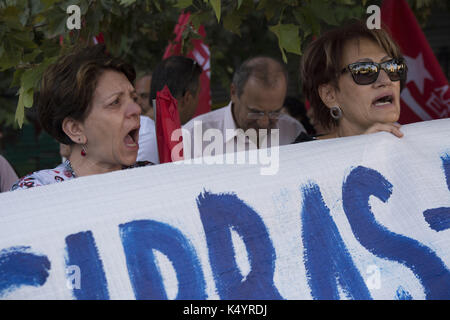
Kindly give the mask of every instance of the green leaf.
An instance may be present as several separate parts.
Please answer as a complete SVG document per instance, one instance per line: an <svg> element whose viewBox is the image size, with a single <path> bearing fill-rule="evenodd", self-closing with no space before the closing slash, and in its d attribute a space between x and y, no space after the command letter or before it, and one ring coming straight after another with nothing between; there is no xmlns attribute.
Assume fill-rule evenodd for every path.
<svg viewBox="0 0 450 320"><path fill-rule="evenodd" d="M23 88L20 88L18 93L19 93L18 105L17 106L15 116L15 122L16 120L18 124L21 129L23 124L24 118L24 111L23 92L24 92Z"/></svg>
<svg viewBox="0 0 450 320"><path fill-rule="evenodd" d="M21 88L26 91L35 87L37 84L40 78L41 74L37 68L32 68L34 69L29 69L24 72L21 78Z"/></svg>
<svg viewBox="0 0 450 320"><path fill-rule="evenodd" d="M49 8L50 7L59 1L60 0L41 0L41 1L45 6L45 8Z"/></svg>
<svg viewBox="0 0 450 320"><path fill-rule="evenodd" d="M223 20L223 24L224 28L240 36L241 36L240 30L241 22L242 24L242 19L238 14L234 13L229 13Z"/></svg>
<svg viewBox="0 0 450 320"><path fill-rule="evenodd" d="M284 50L288 52L294 53L300 55L301 55L300 42L301 42L299 34L299 26L292 24L279 24L274 26L270 26L269 29L278 37L279 46L283 56L283 60L287 63L287 59L285 55Z"/></svg>
<svg viewBox="0 0 450 320"><path fill-rule="evenodd" d="M209 0L210 3L213 8L214 11L218 22L220 22L221 12L221 0Z"/></svg>
<svg viewBox="0 0 450 320"><path fill-rule="evenodd" d="M25 91L23 95L24 95L23 99L24 107L27 108L31 108L33 104L33 99L34 89L32 88L26 91Z"/></svg>
<svg viewBox="0 0 450 320"><path fill-rule="evenodd" d="M210 19L210 13L207 11L203 11L205 12L199 12L191 15L190 20L190 21L192 24L194 29L197 30L198 30L200 26Z"/></svg>
<svg viewBox="0 0 450 320"><path fill-rule="evenodd" d="M275 15L278 9L279 10L280 10L280 6L277 1L269 0L261 0L258 5L256 9L264 11L264 15L266 16L267 21L271 20Z"/></svg>
<svg viewBox="0 0 450 320"><path fill-rule="evenodd" d="M300 20L305 21L301 24L301 28L304 32L305 37L310 34L319 35L320 33L320 29L321 27L317 17L316 17L308 7L301 7L294 11L295 16L299 18Z"/></svg>
<svg viewBox="0 0 450 320"><path fill-rule="evenodd" d="M64 34L66 30L67 14L58 8L56 8L47 14L52 18L48 20L48 26L46 29L49 38L52 38L56 36Z"/></svg>
<svg viewBox="0 0 450 320"><path fill-rule="evenodd" d="M137 1L135 0L120 0L120 4L126 7L130 6L131 5Z"/></svg>
<svg viewBox="0 0 450 320"><path fill-rule="evenodd" d="M243 0L238 0L237 10L238 8L238 11L241 6L243 2Z"/></svg>
<svg viewBox="0 0 450 320"><path fill-rule="evenodd" d="M184 9L190 6L191 4L192 6L192 0L178 0L176 4L175 3L174 7L182 9Z"/></svg>
<svg viewBox="0 0 450 320"><path fill-rule="evenodd" d="M3 71L15 66L19 63L21 59L21 55L16 53L21 50L21 49L16 46L12 45L10 40L7 36L3 41L4 50L5 50L4 54L0 57L0 71Z"/></svg>
<svg viewBox="0 0 450 320"><path fill-rule="evenodd" d="M42 53L43 52L39 49L36 49L31 52L32 53L26 54L25 54L23 58L23 62L27 63L28 62L33 62L40 53Z"/></svg>
<svg viewBox="0 0 450 320"><path fill-rule="evenodd" d="M27 32L23 32L17 33L19 32L15 33L10 34L11 43L12 42L16 45L23 48L33 49L37 47L37 46L32 40L29 33Z"/></svg>
<svg viewBox="0 0 450 320"><path fill-rule="evenodd" d="M153 2L158 11L161 12L162 11L161 6L159 2L155 0L154 2Z"/></svg>
<svg viewBox="0 0 450 320"><path fill-rule="evenodd" d="M25 71L25 69L16 69L14 73L13 79L10 85L10 88L20 86L22 76Z"/></svg>
<svg viewBox="0 0 450 320"><path fill-rule="evenodd" d="M311 1L310 8L314 15L326 23L332 25L338 25L340 24L336 21L336 17L334 13L334 9L328 4L324 1L320 1Z"/></svg>

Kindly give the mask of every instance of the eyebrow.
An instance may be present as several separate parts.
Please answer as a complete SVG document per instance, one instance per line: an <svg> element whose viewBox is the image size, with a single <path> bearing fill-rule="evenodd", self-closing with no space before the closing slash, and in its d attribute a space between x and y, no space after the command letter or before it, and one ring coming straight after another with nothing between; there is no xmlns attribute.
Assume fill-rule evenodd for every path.
<svg viewBox="0 0 450 320"><path fill-rule="evenodd" d="M109 100L111 98L117 95L120 96L124 95L124 91L117 91L119 92L115 92L111 94L103 100L105 102ZM129 92L132 94L137 94L135 89L134 89Z"/></svg>
<svg viewBox="0 0 450 320"><path fill-rule="evenodd" d="M373 62L373 60L369 58L363 58L356 60L356 62ZM392 58L388 55L385 56L381 59L380 60L381 62L387 59L391 59Z"/></svg>
<svg viewBox="0 0 450 320"><path fill-rule="evenodd" d="M252 107L249 106L247 107L250 111L259 112L263 113L264 111L252 108ZM273 111L268 111L268 113L273 112L281 112L281 110L282 110L284 106L282 106L278 109Z"/></svg>

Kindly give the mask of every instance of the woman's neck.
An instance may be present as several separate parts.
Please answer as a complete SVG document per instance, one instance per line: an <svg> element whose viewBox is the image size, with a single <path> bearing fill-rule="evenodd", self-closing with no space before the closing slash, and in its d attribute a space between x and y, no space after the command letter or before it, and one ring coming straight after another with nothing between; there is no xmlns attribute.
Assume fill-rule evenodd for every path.
<svg viewBox="0 0 450 320"><path fill-rule="evenodd" d="M339 125L335 127L328 134L318 137L321 139L326 139L343 137L359 135L363 134L367 129L355 124L349 122L342 118L339 124Z"/></svg>
<svg viewBox="0 0 450 320"><path fill-rule="evenodd" d="M68 158L75 175L79 177L110 172L122 169L122 166L119 164L116 165L106 164L94 159L88 153L85 157L81 155L81 147L77 145L72 146L71 153Z"/></svg>

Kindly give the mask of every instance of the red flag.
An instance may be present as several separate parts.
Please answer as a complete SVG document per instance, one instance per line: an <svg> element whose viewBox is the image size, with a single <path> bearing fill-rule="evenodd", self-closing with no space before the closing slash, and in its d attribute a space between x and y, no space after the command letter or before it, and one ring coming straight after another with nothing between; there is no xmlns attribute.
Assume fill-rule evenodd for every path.
<svg viewBox="0 0 450 320"><path fill-rule="evenodd" d="M392 36L400 46L406 60L408 68L408 75L406 85L401 94L401 113L399 122L403 124L414 122L448 117L450 112L450 91L449 84L432 50L427 41L425 36L417 22L413 13L405 0L384 0L381 9L381 19L390 31Z"/></svg>
<svg viewBox="0 0 450 320"><path fill-rule="evenodd" d="M164 86L163 90L157 92L156 101L156 119L155 124L159 158L159 162L162 163L172 162L174 160L182 160L183 158L182 139L181 130L179 130L179 139L175 141L172 141L172 133L176 130L181 128L180 120L177 107L177 101L171 94L167 86ZM176 154L177 158L172 160L172 151L178 144L179 150Z"/></svg>
<svg viewBox="0 0 450 320"><path fill-rule="evenodd" d="M199 94L199 103L196 112L194 116L209 112L211 109L210 82L210 52L208 47L204 44L203 40L206 36L204 26L200 26L198 32L202 38L200 39L192 39L193 49L186 56L196 61L201 66L203 71L200 76L200 86L201 90ZM173 55L181 55L181 46L182 34L189 20L190 12L186 13L182 13L179 17L178 23L175 27L174 32L176 35L174 42L169 44L166 49L163 58L163 60Z"/></svg>

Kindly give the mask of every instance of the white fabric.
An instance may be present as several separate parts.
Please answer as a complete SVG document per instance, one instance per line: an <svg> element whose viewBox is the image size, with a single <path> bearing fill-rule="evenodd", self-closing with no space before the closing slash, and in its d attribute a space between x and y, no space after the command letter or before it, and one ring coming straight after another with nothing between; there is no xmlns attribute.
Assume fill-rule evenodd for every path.
<svg viewBox="0 0 450 320"><path fill-rule="evenodd" d="M136 297L131 270L124 246L123 225L142 222L166 226L168 233L162 233L161 249L185 238L188 244L177 247L195 253L194 262L200 265L199 275L204 282L205 299L222 299L220 288L221 283L229 290L240 290L244 297L258 300L267 290L244 291L246 287L265 286L268 280L283 299L312 299L315 294L311 288L311 281L324 275L313 273L325 267L334 268L332 283L337 284L339 297L345 299L351 291L349 284L359 276L373 299L428 298L425 281L434 280L434 286L445 292L439 298L450 299L448 280L450 265L450 229L434 231L423 217L427 210L450 207L450 191L442 159L450 157L450 119L443 119L402 126L404 137L400 139L387 132L343 138L302 143L280 147L278 174L271 176L261 176L259 165L198 165L182 162L118 171L106 174L83 177L60 183L0 194L0 299L73 299L75 293L67 283L67 278L74 273L69 271L67 245L73 235L90 233L95 241L95 248L73 247L78 255L98 254L100 262L85 260L92 268L81 269L81 290L88 293L95 278L86 281L97 266L104 270L106 287L110 299L132 299ZM154 249L158 238L149 241L144 237L128 249L144 248L150 255L139 260L155 259L168 297L173 298L187 286L194 285L192 277L180 278L179 273L190 266L187 260L175 265L176 256ZM319 198L306 205L304 190L310 190L313 185L319 186L323 203L329 210L329 218L336 227L327 228L311 219L308 229L303 222L312 215L320 221L324 216L315 214L322 206ZM363 201L380 228L375 231L372 226L351 222L346 205ZM427 257L434 254L433 263L426 257L414 267L393 259L412 246L418 247L417 253L428 251ZM317 265L308 271L307 266L311 259L305 257L308 232L316 253L334 262ZM351 258L357 273L348 281L341 276L348 271L330 248L339 241L337 251ZM230 230L233 248L210 247L209 237L219 236L221 229ZM354 170L361 167L375 171L390 183L380 184L362 177L354 177ZM344 200L344 182L352 176L364 187L354 188L355 196ZM392 234L370 244L380 249L378 253L369 250L363 240L376 232ZM230 202L204 202L209 193L220 200L225 197L240 199L239 203L230 206ZM25 251L50 263L40 264L12 253ZM33 276L21 281L23 272L30 272L35 278L43 278L42 282L29 285L15 282L33 283ZM230 276L238 278L238 283L228 286L217 278ZM216 275L212 263L228 263L228 268ZM391 241L392 235L407 238L406 245ZM253 234L245 233L255 227L266 231ZM370 189L375 194L366 200L363 193ZM393 258L384 258L382 252L393 251ZM252 262L262 251L270 253L262 258ZM211 224L209 233L204 230L207 219ZM226 222L230 215L236 217L233 223ZM163 236L177 234L167 242ZM311 224L316 224L316 231L311 234ZM21 267L8 267L15 261ZM46 267L48 276L39 271ZM365 213L357 211L356 219ZM437 262L441 271L433 269ZM31 269L33 264L37 265L35 273ZM256 219L262 222L258 225L252 222Z"/></svg>
<svg viewBox="0 0 450 320"><path fill-rule="evenodd" d="M222 134L223 138L223 153L231 150L240 151L256 149L256 143L246 136L242 136L245 141L245 145L240 148L236 145L236 141L235 137L243 135L241 131L236 130L237 128L233 118L231 106L231 101L227 106L196 117L192 119L183 126L183 130L189 131L188 137L183 131L183 138L185 154L185 159L189 158L188 148L190 150L190 154L192 158L202 157L204 149L212 142L203 139L202 135L196 141L194 129L195 125L201 123L201 132L204 133L209 129L218 129ZM284 145L292 143L301 132L305 132L303 125L293 118L285 114L281 114L276 125L276 129L279 129L279 145ZM233 135L226 135L227 128L235 131ZM271 139L264 139L267 147L270 147ZM195 148L196 144L202 145L201 148Z"/></svg>
<svg viewBox="0 0 450 320"><path fill-rule="evenodd" d="M139 141L139 149L137 159L137 161L149 161L155 164L159 164L159 158L158 154L156 133L154 120L146 116L140 116L140 120Z"/></svg>

